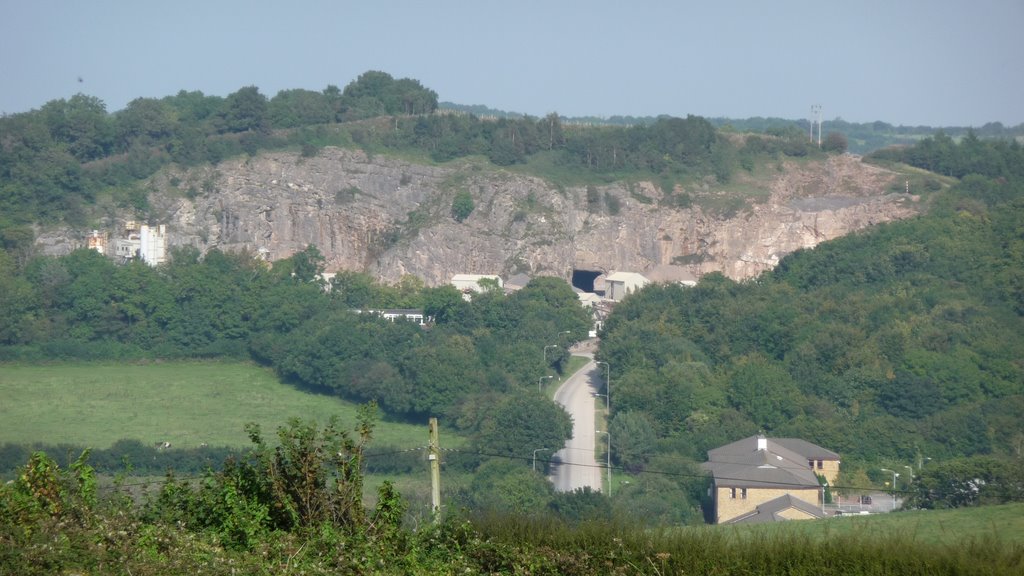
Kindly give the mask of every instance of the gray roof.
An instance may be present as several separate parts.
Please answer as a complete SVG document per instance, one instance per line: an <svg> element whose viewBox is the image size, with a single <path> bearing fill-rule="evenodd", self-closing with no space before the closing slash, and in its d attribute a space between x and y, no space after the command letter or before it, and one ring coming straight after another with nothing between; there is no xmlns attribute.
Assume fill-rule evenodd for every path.
<svg viewBox="0 0 1024 576"><path fill-rule="evenodd" d="M795 508L815 518L822 518L823 514L817 506L789 494L787 494L760 505L753 511L728 521L729 524L742 523L762 523L789 520L779 514L790 508Z"/></svg>
<svg viewBox="0 0 1024 576"><path fill-rule="evenodd" d="M824 460L840 460L839 454L804 440L796 438L778 438L776 439L770 439L770 442L774 442L802 456L807 459Z"/></svg>
<svg viewBox="0 0 1024 576"><path fill-rule="evenodd" d="M504 284L506 288L512 288L516 289L524 287L530 282L531 278L529 275L522 273L511 276Z"/></svg>
<svg viewBox="0 0 1024 576"><path fill-rule="evenodd" d="M709 461L701 465L713 474L717 486L733 487L818 488L820 485L814 472L807 464L808 459L825 459L819 456L813 457L794 451L792 447L805 449L809 446L819 449L812 454L832 454L838 459L836 454L801 440L790 442L796 439L766 439L767 450L758 450L758 436L756 435L708 451Z"/></svg>
<svg viewBox="0 0 1024 576"><path fill-rule="evenodd" d="M769 451L775 452L798 461L803 460L805 464L807 459L839 460L839 455L822 447L798 438L767 438ZM752 451L756 451L758 435L754 435L708 451L708 460L733 460L738 455L746 454Z"/></svg>
<svg viewBox="0 0 1024 576"><path fill-rule="evenodd" d="M816 488L820 485L816 477L806 464L798 465L777 455L762 451L760 460L756 462L722 462L710 461L701 465L712 473L716 485L729 487L780 488Z"/></svg>

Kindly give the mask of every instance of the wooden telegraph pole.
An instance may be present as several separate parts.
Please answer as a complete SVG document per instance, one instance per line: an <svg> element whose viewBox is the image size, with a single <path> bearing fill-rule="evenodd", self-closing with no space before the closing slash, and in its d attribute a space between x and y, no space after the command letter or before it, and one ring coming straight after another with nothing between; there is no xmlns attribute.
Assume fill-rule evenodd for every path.
<svg viewBox="0 0 1024 576"><path fill-rule="evenodd" d="M440 498L440 450L437 418L429 418L429 453L428 457L430 462L431 480L431 501L433 518L435 523L439 522L441 505Z"/></svg>

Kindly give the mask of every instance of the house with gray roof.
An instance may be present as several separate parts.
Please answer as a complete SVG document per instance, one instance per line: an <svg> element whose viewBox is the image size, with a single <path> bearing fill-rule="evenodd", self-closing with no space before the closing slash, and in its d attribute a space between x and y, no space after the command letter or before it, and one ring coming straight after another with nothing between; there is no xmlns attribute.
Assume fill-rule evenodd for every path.
<svg viewBox="0 0 1024 576"><path fill-rule="evenodd" d="M756 435L708 451L708 461L701 466L712 474L715 523L761 522L821 517L824 493L818 475L822 476L830 483L835 481L839 467L839 454L800 439L784 438L777 439Z"/></svg>

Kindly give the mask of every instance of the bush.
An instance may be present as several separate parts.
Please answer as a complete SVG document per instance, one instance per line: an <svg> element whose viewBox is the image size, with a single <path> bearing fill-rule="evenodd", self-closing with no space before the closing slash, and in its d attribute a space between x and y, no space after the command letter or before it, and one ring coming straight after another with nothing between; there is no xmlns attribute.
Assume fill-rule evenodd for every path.
<svg viewBox="0 0 1024 576"><path fill-rule="evenodd" d="M462 190L457 193L452 203L451 212L453 218L460 223L470 216L476 206L470 193L466 190Z"/></svg>
<svg viewBox="0 0 1024 576"><path fill-rule="evenodd" d="M825 137L822 143L822 148L825 152L840 153L845 153L848 147L848 140L844 135L836 132L829 132Z"/></svg>

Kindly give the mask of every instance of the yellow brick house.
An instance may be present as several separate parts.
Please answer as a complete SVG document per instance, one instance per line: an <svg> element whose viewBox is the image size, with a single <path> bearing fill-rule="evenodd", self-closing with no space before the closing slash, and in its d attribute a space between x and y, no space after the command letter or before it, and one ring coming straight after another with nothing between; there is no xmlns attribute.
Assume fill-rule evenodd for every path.
<svg viewBox="0 0 1024 576"><path fill-rule="evenodd" d="M753 523L818 518L822 517L823 489L816 475L824 476L831 485L838 475L840 462L838 454L806 441L792 438L767 438L762 435L755 435L708 451L708 461L702 465L713 477L712 491L715 523Z"/></svg>

